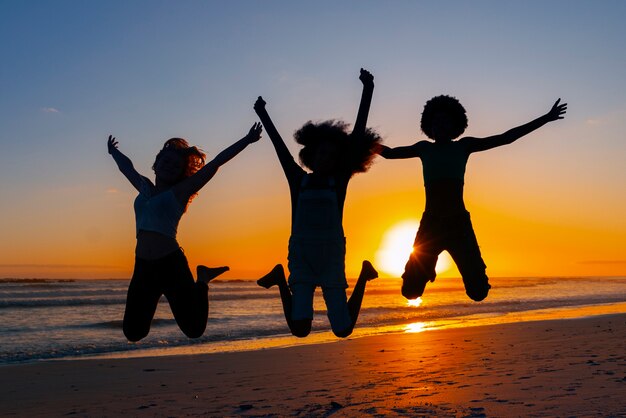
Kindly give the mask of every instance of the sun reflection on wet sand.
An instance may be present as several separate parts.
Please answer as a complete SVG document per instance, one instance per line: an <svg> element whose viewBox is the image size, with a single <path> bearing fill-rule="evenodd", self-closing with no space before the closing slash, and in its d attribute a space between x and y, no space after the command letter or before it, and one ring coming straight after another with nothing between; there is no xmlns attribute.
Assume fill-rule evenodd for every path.
<svg viewBox="0 0 626 418"><path fill-rule="evenodd" d="M412 323L405 325L404 331L408 333L418 333L424 331L426 324L425 322L414 322L416 323Z"/></svg>

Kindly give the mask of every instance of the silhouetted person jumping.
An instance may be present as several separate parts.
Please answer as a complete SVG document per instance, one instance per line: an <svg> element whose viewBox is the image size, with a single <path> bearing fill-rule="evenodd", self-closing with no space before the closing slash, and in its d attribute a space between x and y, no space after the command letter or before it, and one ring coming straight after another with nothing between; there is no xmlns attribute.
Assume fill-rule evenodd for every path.
<svg viewBox="0 0 626 418"><path fill-rule="evenodd" d="M155 173L155 184L137 172L130 159L120 151L115 137L108 136L108 150L120 170L139 193L134 203L137 240L134 271L128 290L123 325L124 334L131 341L138 341L147 336L160 298L164 294L167 299L178 326L190 338L200 337L206 328L208 313L208 282L229 269L226 267L210 268L203 266L197 266L197 283L193 277L186 258L176 238L178 223L194 196L216 173L219 168L234 157L248 145L260 139L262 128L260 123L255 123L246 136L221 152L211 161L205 164L205 154L182 138L172 138L166 141L164 146L158 154L152 167Z"/></svg>
<svg viewBox="0 0 626 418"><path fill-rule="evenodd" d="M475 301L482 301L490 290L486 270L473 229L469 213L464 206L463 193L465 169L470 154L509 144L549 122L563 118L568 104L560 104L558 99L549 112L539 118L501 134L484 138L464 137L455 141L467 128L466 111L456 98L443 95L432 98L425 104L421 120L421 129L433 142L425 140L410 146L391 148L382 145L378 151L385 159L399 159L419 157L422 161L426 198L426 205L415 240L414 247L403 273L402 294L408 299L414 299L422 295L428 281L434 281L436 275L435 268L438 256L442 251L447 250L455 262L462 276L467 295Z"/></svg>
<svg viewBox="0 0 626 418"><path fill-rule="evenodd" d="M296 141L303 146L299 154L301 163L313 172L308 173L296 163L265 109L265 102L260 96L254 106L274 146L289 185L292 205L292 224L289 245L288 267L290 275L287 283L282 265L277 265L269 274L258 280L258 284L266 289L278 284L287 323L293 335L303 338L310 333L313 316L313 299L315 288L321 286L332 331L337 337L348 337L352 332L358 317L367 281L375 278L379 275L368 261L364 261L360 275L349 300L346 295L347 282L345 275L345 240L342 222L344 203L349 180L355 173L366 172L374 156L374 150L381 138L366 126L374 86L373 76L361 68L360 79L364 86L354 129L350 134L346 123L331 120L319 123L308 122L294 134Z"/></svg>

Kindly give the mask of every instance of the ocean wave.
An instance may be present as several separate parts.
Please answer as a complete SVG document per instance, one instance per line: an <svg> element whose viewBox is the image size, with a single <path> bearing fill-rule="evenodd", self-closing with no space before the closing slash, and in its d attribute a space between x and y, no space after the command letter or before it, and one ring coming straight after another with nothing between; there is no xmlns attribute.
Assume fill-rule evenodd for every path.
<svg viewBox="0 0 626 418"><path fill-rule="evenodd" d="M93 306L112 305L125 303L125 298L59 298L52 299L44 298L42 299L38 299L0 300L0 309L19 308L33 308L48 307Z"/></svg>
<svg viewBox="0 0 626 418"><path fill-rule="evenodd" d="M546 299L529 301L528 300L479 303L473 302L467 302L439 305L431 305L420 307L399 306L395 307L378 306L361 308L359 319L359 325L380 326L415 321L430 321L481 314L503 314L543 309L582 306L605 303L616 303L625 301L623 294L614 296ZM327 309L315 309L315 315L327 315Z"/></svg>
<svg viewBox="0 0 626 418"><path fill-rule="evenodd" d="M117 329L121 330L123 327L123 320L114 320L92 323L87 323L70 326L66 328L85 328L108 329ZM175 319L163 318L154 318L151 323L151 327L155 327L176 325Z"/></svg>
<svg viewBox="0 0 626 418"><path fill-rule="evenodd" d="M119 297L96 298L88 297L60 297L23 299L19 298L7 299L0 299L0 310L12 308L32 308L55 307L86 306L97 306L121 304L122 306L126 301L126 294L119 294ZM279 298L278 293L269 292L265 292L241 294L215 293L209 294L209 303L221 301L242 300L266 300ZM160 302L166 302L165 296L163 296Z"/></svg>
<svg viewBox="0 0 626 418"><path fill-rule="evenodd" d="M127 291L123 289L50 289L33 291L32 289L24 290L0 291L0 300L11 300L9 299L21 300L32 299L30 300L40 299L71 298L98 297L125 296Z"/></svg>
<svg viewBox="0 0 626 418"><path fill-rule="evenodd" d="M29 284L53 283L72 283L77 281L77 279L51 279L45 278L47 279L35 278L0 278L0 284L6 283Z"/></svg>
<svg viewBox="0 0 626 418"><path fill-rule="evenodd" d="M43 360L60 359L68 357L84 356L144 350L159 348L170 348L199 345L216 342L223 342L247 340L268 337L278 337L287 335L285 325L257 330L244 329L232 331L214 332L195 339L190 339L179 333L166 338L148 338L137 343L131 343L121 339L104 343L93 343L75 344L65 347L55 347L23 350L17 350L12 352L0 351L0 364L24 363ZM114 321L109 323L109 326L116 325Z"/></svg>

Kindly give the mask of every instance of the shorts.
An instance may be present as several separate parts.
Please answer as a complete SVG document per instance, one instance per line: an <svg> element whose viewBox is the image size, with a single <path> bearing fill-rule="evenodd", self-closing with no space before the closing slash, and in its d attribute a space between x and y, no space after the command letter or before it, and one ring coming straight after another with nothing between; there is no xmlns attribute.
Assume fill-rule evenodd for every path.
<svg viewBox="0 0 626 418"><path fill-rule="evenodd" d="M346 244L344 236L328 239L311 239L292 236L289 241L288 269L290 273L289 278L289 284L304 283L325 288L339 288L345 290L348 286L345 274L345 260Z"/></svg>
<svg viewBox="0 0 626 418"><path fill-rule="evenodd" d="M345 288L331 287L322 287L323 295L327 309L327 315L333 332L337 333L349 329L353 326L347 303L347 297ZM314 294L316 286L308 283L296 283L290 285L292 296L292 311L291 316L292 320L313 319L314 312L313 305Z"/></svg>
<svg viewBox="0 0 626 418"><path fill-rule="evenodd" d="M436 275L435 268L438 256L444 250L448 251L455 262L463 279L467 295L473 300L478 301L482 300L486 297L490 287L486 273L486 266L482 258L478 244L472 225L469 212L465 212L451 216L440 216L424 213L414 244L414 251L405 267L405 271L402 276L405 282L412 283L422 291L427 281L433 281Z"/></svg>

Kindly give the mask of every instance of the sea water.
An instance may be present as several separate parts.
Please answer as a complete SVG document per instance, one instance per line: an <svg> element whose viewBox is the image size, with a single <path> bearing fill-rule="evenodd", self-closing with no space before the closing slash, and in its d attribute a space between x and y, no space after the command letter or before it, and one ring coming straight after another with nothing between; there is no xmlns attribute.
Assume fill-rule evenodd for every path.
<svg viewBox="0 0 626 418"><path fill-rule="evenodd" d="M317 290L315 298L315 315L312 335L304 339L292 337L285 322L277 287L266 290L249 280L216 280L211 283L209 295L209 318L206 331L200 339L188 339L178 328L165 298L160 301L149 335L139 343L128 343L122 332L122 321L128 280L0 279L0 364L94 356L123 357L243 350L337 340L330 331L321 291ZM411 332L434 328L554 318L564 318L606 313L626 312L626 277L539 277L535 278L491 278L492 289L487 299L479 303L472 301L466 296L460 279L440 278L428 285L422 298L410 304L400 293L401 280L397 279L376 279L368 284L354 337L391 332Z"/></svg>

